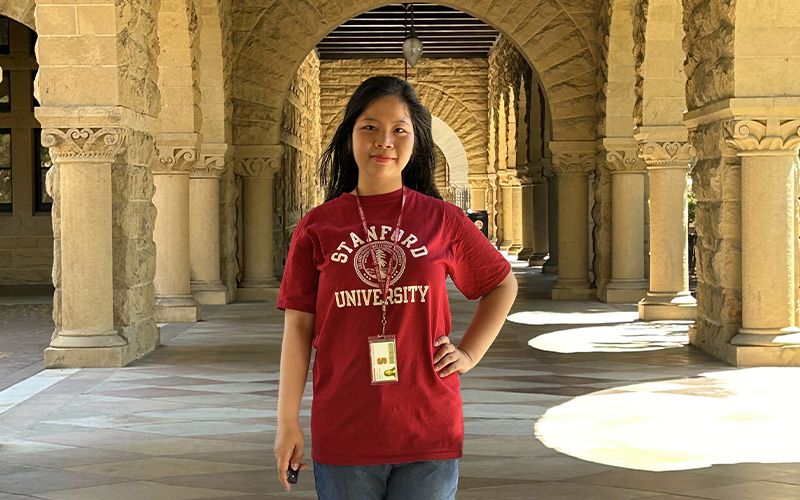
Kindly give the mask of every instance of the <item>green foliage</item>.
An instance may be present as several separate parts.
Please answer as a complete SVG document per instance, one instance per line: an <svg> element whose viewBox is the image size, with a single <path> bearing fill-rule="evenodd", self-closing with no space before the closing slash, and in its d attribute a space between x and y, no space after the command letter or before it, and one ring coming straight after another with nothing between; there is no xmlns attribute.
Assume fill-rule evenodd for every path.
<svg viewBox="0 0 800 500"><path fill-rule="evenodd" d="M688 198L688 216L689 224L693 224L695 222L696 208L698 201L697 197L690 190Z"/></svg>

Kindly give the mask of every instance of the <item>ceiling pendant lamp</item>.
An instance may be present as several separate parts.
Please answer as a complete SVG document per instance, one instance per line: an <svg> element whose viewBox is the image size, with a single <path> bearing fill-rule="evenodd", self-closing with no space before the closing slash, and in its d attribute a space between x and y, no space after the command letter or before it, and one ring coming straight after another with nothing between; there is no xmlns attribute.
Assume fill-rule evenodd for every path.
<svg viewBox="0 0 800 500"><path fill-rule="evenodd" d="M423 52L423 45L420 39L416 35L414 24L413 11L413 4L404 4L407 16L410 9L411 21L410 32L408 37L405 40L403 44L403 51L404 57L409 64L414 67L422 56Z"/></svg>

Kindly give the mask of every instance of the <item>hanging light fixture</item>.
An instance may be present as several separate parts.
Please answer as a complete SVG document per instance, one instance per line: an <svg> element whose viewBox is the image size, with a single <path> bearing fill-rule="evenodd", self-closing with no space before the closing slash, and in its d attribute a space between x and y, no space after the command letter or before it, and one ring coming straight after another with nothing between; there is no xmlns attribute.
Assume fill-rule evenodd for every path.
<svg viewBox="0 0 800 500"><path fill-rule="evenodd" d="M406 19L408 19L409 10L411 19L410 32L403 44L403 51L404 57L409 64L414 67L421 57L423 52L423 45L420 39L416 35L414 24L413 11L413 4L404 4L406 12Z"/></svg>

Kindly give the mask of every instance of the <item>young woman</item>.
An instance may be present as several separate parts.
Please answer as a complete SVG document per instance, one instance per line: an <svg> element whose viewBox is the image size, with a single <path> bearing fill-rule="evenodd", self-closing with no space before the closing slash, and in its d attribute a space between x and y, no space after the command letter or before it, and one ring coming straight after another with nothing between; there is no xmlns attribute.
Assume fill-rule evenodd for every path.
<svg viewBox="0 0 800 500"><path fill-rule="evenodd" d="M317 350L313 369L312 452L317 492L321 499L454 499L464 433L459 377L477 364L496 337L516 296L517 284L507 262L457 206L443 202L433 183L434 151L430 115L407 82L393 77L374 77L364 81L349 99L344 117L321 160L321 173L327 201L304 216L294 231L277 305L285 311L278 408L279 424L274 448L280 481L290 491L286 472L304 470L304 437L298 417L313 346ZM451 325L446 283L448 275L467 298L481 300L458 347L449 342Z"/></svg>

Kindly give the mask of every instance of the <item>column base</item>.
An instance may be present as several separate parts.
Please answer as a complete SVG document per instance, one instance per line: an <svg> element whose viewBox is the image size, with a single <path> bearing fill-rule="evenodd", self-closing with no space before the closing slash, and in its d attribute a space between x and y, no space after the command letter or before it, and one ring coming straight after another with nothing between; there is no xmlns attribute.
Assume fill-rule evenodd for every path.
<svg viewBox="0 0 800 500"><path fill-rule="evenodd" d="M118 332L112 328L108 330L56 330L51 340L50 347L56 348L75 349L87 349L110 348L122 347L128 344L127 340L120 336Z"/></svg>
<svg viewBox="0 0 800 500"><path fill-rule="evenodd" d="M592 289L588 279L572 279L558 278L554 283L551 289L551 296L552 300L579 300L583 301L587 300L596 301L596 291Z"/></svg>
<svg viewBox="0 0 800 500"><path fill-rule="evenodd" d="M227 303L226 298L227 288L219 281L191 281L191 294L196 301L202 305L223 305Z"/></svg>
<svg viewBox="0 0 800 500"><path fill-rule="evenodd" d="M725 359L726 362L737 367L800 367L800 344L768 347L766 346L740 346L729 344L726 346Z"/></svg>
<svg viewBox="0 0 800 500"><path fill-rule="evenodd" d="M644 321L675 320L695 320L697 307L696 300L689 292L663 293L656 292L648 292L646 297L639 302L638 306L639 318Z"/></svg>
<svg viewBox="0 0 800 500"><path fill-rule="evenodd" d="M543 271L542 269L543 274L558 274L558 262L552 258L549 258L543 265Z"/></svg>
<svg viewBox="0 0 800 500"><path fill-rule="evenodd" d="M156 295L156 302L154 312L154 320L159 323L182 322L198 322L201 318L201 305L190 295L168 296L160 295Z"/></svg>
<svg viewBox="0 0 800 500"><path fill-rule="evenodd" d="M610 303L636 303L643 299L647 294L649 284L646 280L636 279L635 280L617 279L613 279L600 294L600 299L605 302Z"/></svg>
<svg viewBox="0 0 800 500"><path fill-rule="evenodd" d="M533 254L533 249L531 248L523 247L517 255L518 260L523 260L528 261L531 257Z"/></svg>
<svg viewBox="0 0 800 500"><path fill-rule="evenodd" d="M112 368L125 366L135 359L134 350L131 345L114 347L82 348L67 348L49 347L44 350L45 367L49 369L66 368Z"/></svg>
<svg viewBox="0 0 800 500"><path fill-rule="evenodd" d="M529 257L528 262L529 266L542 266L546 263L548 254L546 253L534 253Z"/></svg>
<svg viewBox="0 0 800 500"><path fill-rule="evenodd" d="M522 248L522 246L517 244L512 244L512 245L508 250L509 255L517 255L521 252Z"/></svg>
<svg viewBox="0 0 800 500"><path fill-rule="evenodd" d="M497 246L499 250L503 251L507 251L512 247L513 243L514 242L506 240L501 242Z"/></svg>
<svg viewBox="0 0 800 500"><path fill-rule="evenodd" d="M770 329L740 328L739 333L731 339L730 344L734 346L753 347L770 347L795 346L800 346L800 330L796 327L788 327L780 329Z"/></svg>
<svg viewBox="0 0 800 500"><path fill-rule="evenodd" d="M258 280L258 286L252 286L255 280L247 281L242 281L236 291L235 300L243 302L264 301L277 299L280 283L276 278L270 279L262 279Z"/></svg>

